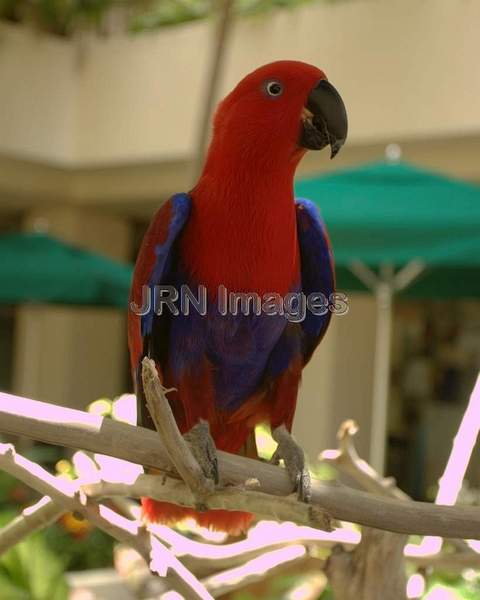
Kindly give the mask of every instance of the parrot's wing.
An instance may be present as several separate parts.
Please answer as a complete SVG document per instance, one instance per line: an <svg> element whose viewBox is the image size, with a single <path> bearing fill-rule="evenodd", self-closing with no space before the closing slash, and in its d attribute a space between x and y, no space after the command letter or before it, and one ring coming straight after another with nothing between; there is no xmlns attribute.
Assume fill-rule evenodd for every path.
<svg viewBox="0 0 480 600"><path fill-rule="evenodd" d="M176 243L182 230L189 218L191 207L190 195L182 193L173 196L161 206L151 223L144 237L136 262L130 296L130 304L128 314L128 338L132 371L136 388L137 397L141 395L140 374L140 360L150 352L150 336L155 322L155 334L156 344L162 345L161 330L168 331L168 323L158 323L158 321L167 321L167 317L156 317L154 311L154 286L166 285L170 283L171 274L175 269L176 251ZM147 310L146 298L150 298L150 305ZM161 372L162 367L157 358L157 365Z"/></svg>
<svg viewBox="0 0 480 600"><path fill-rule="evenodd" d="M313 294L322 294L327 303L324 310L319 308L314 312L307 307L306 316L301 324L304 334L304 356L305 364L309 360L313 352L327 330L332 312L328 309L330 296L335 290L335 277L333 257L325 225L322 220L315 205L310 201L302 199L296 199L297 227L301 261L301 268L302 292L308 297ZM318 305L321 301L317 300Z"/></svg>

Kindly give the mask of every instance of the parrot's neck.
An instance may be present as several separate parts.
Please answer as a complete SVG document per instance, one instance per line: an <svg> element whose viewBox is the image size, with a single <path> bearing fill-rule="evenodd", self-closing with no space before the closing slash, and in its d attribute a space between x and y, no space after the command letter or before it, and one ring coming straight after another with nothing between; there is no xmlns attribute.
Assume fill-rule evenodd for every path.
<svg viewBox="0 0 480 600"><path fill-rule="evenodd" d="M182 252L185 263L197 283L206 285L210 293L215 293L219 285L225 285L229 291L265 293L273 292L285 295L299 284L299 256L293 188L293 180L296 164L290 164L285 168L271 168L267 173L255 165L250 166L243 164L212 166L211 162L207 162L206 168L192 192L193 209L182 240Z"/></svg>

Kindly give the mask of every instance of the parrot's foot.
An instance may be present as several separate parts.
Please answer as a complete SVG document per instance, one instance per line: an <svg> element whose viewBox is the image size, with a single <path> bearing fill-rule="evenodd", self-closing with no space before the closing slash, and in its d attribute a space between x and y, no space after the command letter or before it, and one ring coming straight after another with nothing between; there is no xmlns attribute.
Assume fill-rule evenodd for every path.
<svg viewBox="0 0 480 600"><path fill-rule="evenodd" d="M296 492L299 500L305 502L310 502L311 496L311 480L309 472L305 465L305 456L303 450L295 441L283 424L272 431L272 437L277 442L278 446L271 459L272 464L279 464L280 459L283 459L286 469L294 487L293 491Z"/></svg>
<svg viewBox="0 0 480 600"><path fill-rule="evenodd" d="M216 485L219 483L219 477L217 453L214 441L210 433L208 422L201 420L188 432L183 436L189 443L193 454L200 466L205 476L209 479L213 480Z"/></svg>

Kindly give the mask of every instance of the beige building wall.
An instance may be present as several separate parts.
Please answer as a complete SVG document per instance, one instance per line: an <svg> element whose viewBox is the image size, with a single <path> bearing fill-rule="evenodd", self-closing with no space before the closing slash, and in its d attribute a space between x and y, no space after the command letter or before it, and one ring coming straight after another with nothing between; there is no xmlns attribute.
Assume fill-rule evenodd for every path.
<svg viewBox="0 0 480 600"><path fill-rule="evenodd" d="M78 72L75 68L75 49L73 45L58 38L42 35L28 28L0 23L0 153L15 156L35 158L42 161L62 164L71 163L74 158L75 139L74 135L77 119Z"/></svg>
<svg viewBox="0 0 480 600"><path fill-rule="evenodd" d="M324 449L337 447L336 434L341 423L347 419L354 419L361 427L355 443L363 457L368 457L373 376L373 355L375 336L375 301L371 295L358 293L349 295L349 312L344 315L333 315L328 331L304 372L293 429L294 435L302 444L311 460L315 459L319 452Z"/></svg>
<svg viewBox="0 0 480 600"><path fill-rule="evenodd" d="M142 35L113 35L105 39L91 36L68 42L37 35L22 28L1 25L0 78L2 90L0 101L0 151L76 166L168 160L191 155L208 65L212 34L210 21L201 21ZM309 61L323 67L344 96L350 114L350 145L480 133L480 73L477 62L480 51L480 4L475 0L357 0L353 2L313 3L290 10L280 10L260 16L236 20L225 64L222 95L251 69L267 61L289 58Z"/></svg>
<svg viewBox="0 0 480 600"><path fill-rule="evenodd" d="M126 391L126 316L124 311L118 309L89 307L35 306L24 305L17 308L15 344L14 390L17 394L59 404L83 408L90 402L100 397L112 397ZM74 208L57 206L49 209L30 211L25 220L25 229L30 230L45 230L54 236L79 246L99 252L113 258L126 261L130 259L131 232L128 221L122 218L88 212Z"/></svg>

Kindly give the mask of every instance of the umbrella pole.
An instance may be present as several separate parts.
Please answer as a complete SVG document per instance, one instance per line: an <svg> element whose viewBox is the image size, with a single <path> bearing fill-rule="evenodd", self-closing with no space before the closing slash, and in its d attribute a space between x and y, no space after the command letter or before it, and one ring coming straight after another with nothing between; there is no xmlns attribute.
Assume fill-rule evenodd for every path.
<svg viewBox="0 0 480 600"><path fill-rule="evenodd" d="M425 269L425 265L423 261L414 258L396 273L393 265L386 263L380 266L378 275L362 262L357 260L352 262L349 267L353 274L369 289L374 292L376 299L376 333L374 357L372 412L370 439L370 451L369 460L371 464L379 473L383 475L385 465L390 377L391 343L392 339L392 314L394 294L408 287Z"/></svg>
<svg viewBox="0 0 480 600"><path fill-rule="evenodd" d="M408 287L425 269L425 263L417 258L408 263L396 273L392 265L386 264L380 266L380 275L375 286L376 306L376 336L374 360L374 370L371 431L370 438L370 462L380 475L384 475L386 446L388 429L388 411L390 380L393 304L394 294Z"/></svg>
<svg viewBox="0 0 480 600"><path fill-rule="evenodd" d="M372 416L370 438L370 454L369 459L372 466L378 473L383 475L385 466L386 439L388 412L388 402L390 379L391 342L392 338L392 312L393 288L391 276L378 281L375 291L376 301L376 332L374 360L373 390L372 407Z"/></svg>

